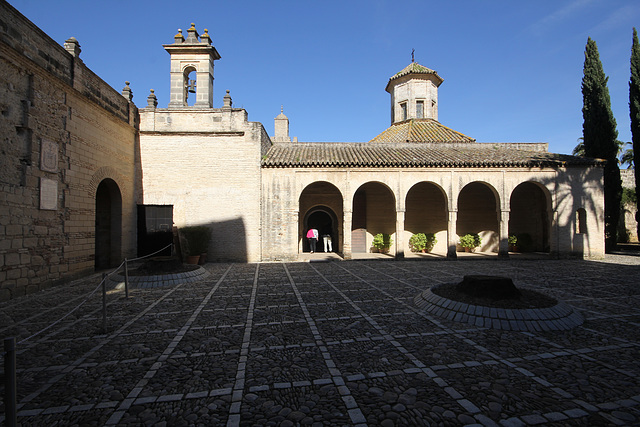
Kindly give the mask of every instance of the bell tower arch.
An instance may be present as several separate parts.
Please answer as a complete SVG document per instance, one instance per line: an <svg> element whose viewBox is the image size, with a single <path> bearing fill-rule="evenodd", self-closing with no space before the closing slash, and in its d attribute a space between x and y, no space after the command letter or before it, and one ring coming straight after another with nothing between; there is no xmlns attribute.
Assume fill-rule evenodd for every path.
<svg viewBox="0 0 640 427"><path fill-rule="evenodd" d="M169 108L175 108L188 107L190 97L195 95L195 102L192 107L213 108L213 100L214 61L221 58L215 47L211 45L211 39L206 28L201 36L198 33L193 22L185 39L180 29L174 37L174 44L162 45L171 57L171 83Z"/></svg>

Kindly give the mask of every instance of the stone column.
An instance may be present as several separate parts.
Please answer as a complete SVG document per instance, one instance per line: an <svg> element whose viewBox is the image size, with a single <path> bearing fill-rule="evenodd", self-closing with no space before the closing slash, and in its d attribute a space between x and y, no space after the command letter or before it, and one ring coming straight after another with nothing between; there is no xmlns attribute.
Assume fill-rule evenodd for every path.
<svg viewBox="0 0 640 427"><path fill-rule="evenodd" d="M547 211L550 218L549 243L550 245L550 257L555 258L560 258L560 253L559 232L558 212L556 210Z"/></svg>
<svg viewBox="0 0 640 427"><path fill-rule="evenodd" d="M396 238L395 255L396 259L404 259L404 232L405 210L398 210L396 213Z"/></svg>
<svg viewBox="0 0 640 427"><path fill-rule="evenodd" d="M508 234L508 228L510 212L509 210L504 210L500 212L499 225L499 241L498 258L503 259L509 259L508 249L509 251Z"/></svg>
<svg viewBox="0 0 640 427"><path fill-rule="evenodd" d="M288 215L289 222L289 226L283 224L282 230L288 230L294 232L289 232L289 241L290 249L286 251L290 253L294 257L299 256L302 252L303 245L302 241L306 238L306 230L302 229L302 239L300 239L300 228L301 228L299 216L299 211L296 209L292 209Z"/></svg>
<svg viewBox="0 0 640 427"><path fill-rule="evenodd" d="M342 251L344 259L352 259L351 239L352 217L352 210L345 210L343 214L343 246Z"/></svg>
<svg viewBox="0 0 640 427"><path fill-rule="evenodd" d="M448 217L447 240L447 258L453 259L457 259L457 254L456 249L458 241L457 230L456 226L457 220L457 211L451 209L448 213L449 219Z"/></svg>
<svg viewBox="0 0 640 427"><path fill-rule="evenodd" d="M198 71L196 74L197 78L196 95L196 101L194 106L212 108L213 88L213 76L209 73L209 69L205 71Z"/></svg>

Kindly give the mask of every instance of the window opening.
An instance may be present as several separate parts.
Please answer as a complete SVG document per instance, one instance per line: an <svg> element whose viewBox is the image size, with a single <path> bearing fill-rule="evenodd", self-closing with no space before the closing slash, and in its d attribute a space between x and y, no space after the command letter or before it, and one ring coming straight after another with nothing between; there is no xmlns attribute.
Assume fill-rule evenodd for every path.
<svg viewBox="0 0 640 427"><path fill-rule="evenodd" d="M419 118L424 118L424 101L417 101L416 104L416 117Z"/></svg>
<svg viewBox="0 0 640 427"><path fill-rule="evenodd" d="M407 120L407 104L406 102L400 104L402 112L402 121Z"/></svg>

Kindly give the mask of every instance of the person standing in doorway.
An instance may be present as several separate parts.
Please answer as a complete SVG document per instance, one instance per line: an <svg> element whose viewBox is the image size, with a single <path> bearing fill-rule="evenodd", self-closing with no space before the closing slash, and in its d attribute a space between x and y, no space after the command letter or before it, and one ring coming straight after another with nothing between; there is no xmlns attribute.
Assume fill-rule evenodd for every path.
<svg viewBox="0 0 640 427"><path fill-rule="evenodd" d="M325 232L322 237L323 237L324 248L324 252L332 252L332 242L331 235L329 232Z"/></svg>
<svg viewBox="0 0 640 427"><path fill-rule="evenodd" d="M316 245L318 238L318 230L314 228L310 228L307 233L307 236L305 236L309 239L310 251L313 254L316 250Z"/></svg>

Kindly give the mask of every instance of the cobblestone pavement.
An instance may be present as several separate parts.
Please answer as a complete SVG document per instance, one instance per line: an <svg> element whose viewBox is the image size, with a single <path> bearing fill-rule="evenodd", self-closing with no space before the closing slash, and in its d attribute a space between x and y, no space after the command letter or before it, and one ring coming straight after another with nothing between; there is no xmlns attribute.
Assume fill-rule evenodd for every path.
<svg viewBox="0 0 640 427"><path fill-rule="evenodd" d="M353 425L559 425L640 425L640 256L609 256L606 261L335 261L319 263L206 264L209 276L200 282L131 291L129 300L113 288L108 294L108 333L101 333L101 298L97 292L83 306L43 333L18 344L18 422L22 425ZM570 331L520 332L486 329L449 321L421 311L414 303L415 296L432 285L459 281L464 274L498 274L512 277L517 286L533 288L564 301L581 311L586 323ZM19 342L53 323L83 301L99 282L98 274L66 285L0 304L0 336L16 336Z"/></svg>

